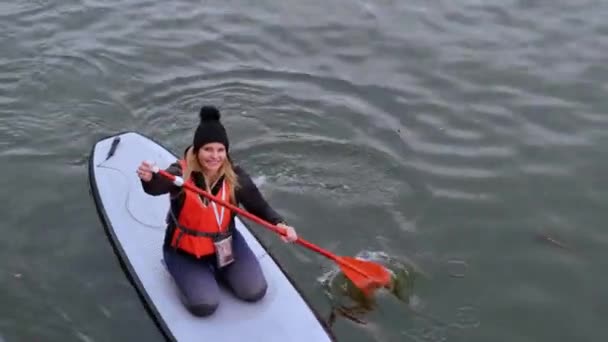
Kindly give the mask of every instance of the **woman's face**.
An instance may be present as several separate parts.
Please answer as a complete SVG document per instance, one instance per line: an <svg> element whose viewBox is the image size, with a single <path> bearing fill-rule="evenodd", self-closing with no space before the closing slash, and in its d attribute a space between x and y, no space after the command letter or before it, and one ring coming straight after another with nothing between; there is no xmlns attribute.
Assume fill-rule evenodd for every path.
<svg viewBox="0 0 608 342"><path fill-rule="evenodd" d="M212 172L216 172L220 169L224 162L226 158L226 150L223 144L214 142L206 144L199 149L197 156L200 164L205 171Z"/></svg>

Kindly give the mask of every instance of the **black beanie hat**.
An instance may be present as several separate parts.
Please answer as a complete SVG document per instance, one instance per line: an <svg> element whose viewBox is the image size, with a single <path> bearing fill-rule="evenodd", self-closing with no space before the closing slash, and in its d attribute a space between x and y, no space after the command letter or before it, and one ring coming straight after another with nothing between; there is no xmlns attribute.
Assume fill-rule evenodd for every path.
<svg viewBox="0 0 608 342"><path fill-rule="evenodd" d="M220 112L215 106L203 106L200 110L199 117L200 115L200 122L195 132L193 142L193 149L195 153L203 146L208 143L216 142L221 143L225 146L227 153L229 148L229 140L225 129L220 120Z"/></svg>

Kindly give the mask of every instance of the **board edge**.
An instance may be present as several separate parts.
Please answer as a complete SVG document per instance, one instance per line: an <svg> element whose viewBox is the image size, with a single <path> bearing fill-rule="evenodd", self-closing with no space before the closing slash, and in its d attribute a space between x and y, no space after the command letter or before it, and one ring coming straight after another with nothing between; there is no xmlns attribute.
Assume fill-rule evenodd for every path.
<svg viewBox="0 0 608 342"><path fill-rule="evenodd" d="M169 341L176 342L177 340L170 330L145 290L145 288L137 275L119 241L114 233L114 230L111 224L100 197L99 190L95 181L94 169L95 149L97 145L100 141L130 133L140 134L138 132L132 131L123 131L118 133L108 135L98 138L93 144L89 155L88 168L88 172L89 192L93 199L97 212L105 233L119 262L120 267L130 283L136 291L141 303L165 339Z"/></svg>

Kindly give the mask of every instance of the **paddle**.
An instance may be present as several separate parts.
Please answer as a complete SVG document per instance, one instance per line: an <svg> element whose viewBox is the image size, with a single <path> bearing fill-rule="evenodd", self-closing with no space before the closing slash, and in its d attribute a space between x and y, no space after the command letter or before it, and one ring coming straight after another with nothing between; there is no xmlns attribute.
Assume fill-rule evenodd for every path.
<svg viewBox="0 0 608 342"><path fill-rule="evenodd" d="M391 283L391 274L385 267L377 263L346 256L338 256L311 243L299 237L295 242L332 260L338 264L345 276L351 280L355 286L362 290L365 295L369 295L375 288L386 287ZM239 214L281 235L286 236L285 229L272 224L242 209L222 200L195 186L184 182L182 178L171 174L154 166L152 171L165 177L170 180L176 185L197 193Z"/></svg>

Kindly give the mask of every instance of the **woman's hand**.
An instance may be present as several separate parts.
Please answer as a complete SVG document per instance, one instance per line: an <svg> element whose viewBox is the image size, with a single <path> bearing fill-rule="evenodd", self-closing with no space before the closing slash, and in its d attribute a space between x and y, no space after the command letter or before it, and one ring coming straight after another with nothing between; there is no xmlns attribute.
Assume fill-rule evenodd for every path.
<svg viewBox="0 0 608 342"><path fill-rule="evenodd" d="M153 175L152 170L152 164L146 161L142 161L140 165L137 170L137 174L139 178L146 182L148 182L152 179Z"/></svg>
<svg viewBox="0 0 608 342"><path fill-rule="evenodd" d="M296 240L297 240L298 237L294 228L283 223L278 223L277 226L285 229L286 230L286 234L285 236L281 236L281 239L285 242L290 243Z"/></svg>

